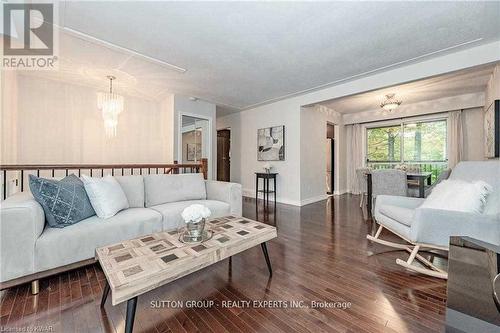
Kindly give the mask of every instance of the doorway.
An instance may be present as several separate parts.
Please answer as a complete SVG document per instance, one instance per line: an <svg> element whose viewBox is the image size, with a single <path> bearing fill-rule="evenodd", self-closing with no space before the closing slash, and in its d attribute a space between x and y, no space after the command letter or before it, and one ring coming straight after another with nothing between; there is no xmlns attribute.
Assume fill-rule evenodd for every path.
<svg viewBox="0 0 500 333"><path fill-rule="evenodd" d="M230 129L223 129L217 131L217 181L224 181L229 182L230 180Z"/></svg>
<svg viewBox="0 0 500 333"><path fill-rule="evenodd" d="M330 195L334 194L335 182L334 172L335 166L335 128L333 124L327 123L326 144L326 148L327 154L326 159L327 163L326 168L326 193Z"/></svg>

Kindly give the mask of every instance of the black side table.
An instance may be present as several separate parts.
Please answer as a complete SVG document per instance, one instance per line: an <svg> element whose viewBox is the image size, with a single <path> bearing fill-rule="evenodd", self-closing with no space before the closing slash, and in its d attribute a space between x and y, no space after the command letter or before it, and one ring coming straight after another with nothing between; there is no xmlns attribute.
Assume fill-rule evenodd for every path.
<svg viewBox="0 0 500 333"><path fill-rule="evenodd" d="M263 193L263 195L264 203L269 202L269 193L273 193L274 197L274 202L276 205L276 196L277 184L276 180L278 173L262 173L256 172L256 201L257 203L259 193ZM263 180L263 189L259 191L259 179L262 178ZM273 185L274 185L272 190L269 189L269 180L272 179L274 183Z"/></svg>

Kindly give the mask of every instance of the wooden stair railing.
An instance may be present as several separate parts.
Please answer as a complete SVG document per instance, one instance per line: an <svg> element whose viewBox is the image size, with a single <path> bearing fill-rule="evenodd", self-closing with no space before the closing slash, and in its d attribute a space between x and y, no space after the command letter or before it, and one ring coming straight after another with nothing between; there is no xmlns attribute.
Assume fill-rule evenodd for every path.
<svg viewBox="0 0 500 333"><path fill-rule="evenodd" d="M198 163L185 163L181 164L176 161L172 164L64 164L42 165L33 164L21 165L0 165L0 172L2 172L2 198L6 199L8 193L7 184L7 172L17 172L20 174L11 179L16 182L16 186L20 186L20 191L24 192L25 173L35 174L40 177L42 171L49 171L49 177L55 177L58 170L59 176L61 171L64 176L68 176L71 171L81 177L82 171L89 171L89 176L94 176L96 170L101 172L96 175L104 176L106 171L111 171L106 174L114 175L118 173L118 175L125 175L126 171L130 170L130 175L134 175L134 170L140 174L168 174L191 173L202 173L204 178L207 179L208 163L208 159L204 158Z"/></svg>

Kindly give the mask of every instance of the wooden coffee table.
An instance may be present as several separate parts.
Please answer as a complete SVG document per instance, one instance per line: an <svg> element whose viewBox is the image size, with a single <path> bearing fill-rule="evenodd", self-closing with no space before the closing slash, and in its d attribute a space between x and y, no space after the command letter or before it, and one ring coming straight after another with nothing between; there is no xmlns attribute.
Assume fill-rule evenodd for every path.
<svg viewBox="0 0 500 333"><path fill-rule="evenodd" d="M275 227L245 218L230 216L208 220L205 226L214 232L213 237L203 243L187 244L180 242L178 231L160 232L144 236L96 249L96 258L99 262L107 279L100 306L103 307L110 291L113 306L127 301L125 332L132 333L138 296L210 265L260 244L262 248L270 275L272 275L272 268L265 242L277 237L277 232Z"/></svg>

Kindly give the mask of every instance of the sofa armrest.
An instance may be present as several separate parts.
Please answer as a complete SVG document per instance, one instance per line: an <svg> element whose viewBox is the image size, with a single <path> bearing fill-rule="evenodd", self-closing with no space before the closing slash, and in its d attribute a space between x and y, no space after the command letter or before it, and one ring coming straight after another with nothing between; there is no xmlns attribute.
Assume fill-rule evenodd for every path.
<svg viewBox="0 0 500 333"><path fill-rule="evenodd" d="M471 213L428 208L417 208L415 211L415 217L411 227L411 238L417 242L437 245L445 247L449 247L449 236L468 236L497 245L500 245L500 216Z"/></svg>
<svg viewBox="0 0 500 333"><path fill-rule="evenodd" d="M29 193L21 193L11 196L0 204L0 282L7 281L19 277L34 273L35 245L36 241L43 231L45 223L45 216L42 208Z"/></svg>
<svg viewBox="0 0 500 333"><path fill-rule="evenodd" d="M375 202L374 216L378 213L379 209L382 205L389 205L401 207L403 208L414 209L421 205L425 199L420 198L408 197L399 196L383 195L378 195Z"/></svg>
<svg viewBox="0 0 500 333"><path fill-rule="evenodd" d="M242 216L242 187L240 184L236 183L206 180L206 185L207 199L212 200L216 200L228 203L230 206L230 211L232 215L238 216Z"/></svg>

